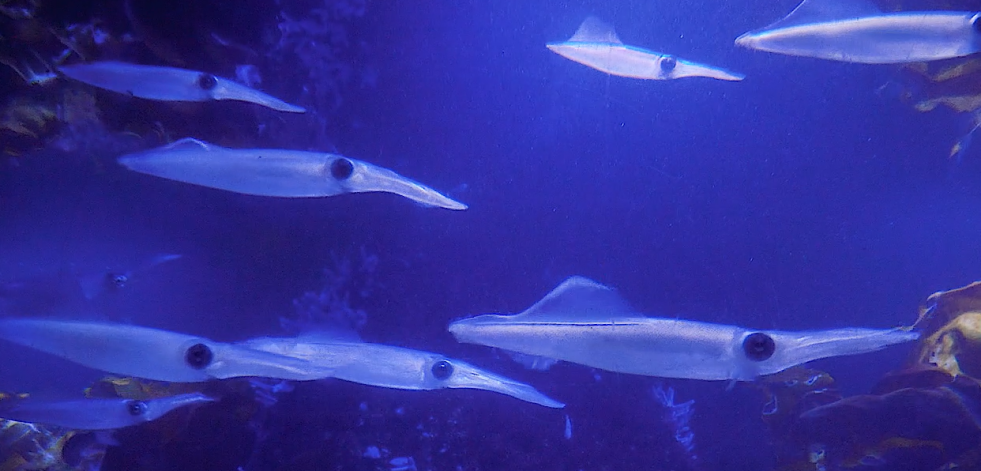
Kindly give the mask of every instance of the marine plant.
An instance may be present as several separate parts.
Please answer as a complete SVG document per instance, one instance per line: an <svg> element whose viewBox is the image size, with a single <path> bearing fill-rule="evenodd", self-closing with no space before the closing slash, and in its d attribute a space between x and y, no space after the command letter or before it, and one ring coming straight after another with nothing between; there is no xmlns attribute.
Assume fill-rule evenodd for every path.
<svg viewBox="0 0 981 471"><path fill-rule="evenodd" d="M294 315L288 318L280 317L280 324L286 331L294 334L309 330L322 329L329 326L360 330L367 321L367 313L359 307L370 297L377 285L375 275L379 262L378 256L369 252L363 245L354 259L331 252L331 264L323 269L322 276L323 284L318 291L307 291L293 301Z"/></svg>
<svg viewBox="0 0 981 471"><path fill-rule="evenodd" d="M663 421L674 429L674 438L691 462L697 461L694 441L695 435L689 424L691 418L694 412L694 399L679 403L675 403L675 392L673 388L659 384L652 386L652 394L654 398L664 409Z"/></svg>

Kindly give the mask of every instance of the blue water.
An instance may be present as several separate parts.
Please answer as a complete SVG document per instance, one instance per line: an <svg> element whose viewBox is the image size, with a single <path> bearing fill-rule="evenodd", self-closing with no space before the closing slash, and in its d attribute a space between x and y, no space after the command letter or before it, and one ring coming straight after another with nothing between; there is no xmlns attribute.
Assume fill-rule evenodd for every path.
<svg viewBox="0 0 981 471"><path fill-rule="evenodd" d="M183 254L181 259L150 269L119 293L96 304L67 303L36 316L114 320L202 335L224 342L283 333L279 318L295 316L293 300L324 287L323 271L346 259L357 265L365 254L378 256L371 293L351 300L367 316L360 335L369 341L440 352L518 379L569 405L559 412L483 391L395 391L338 382L300 384L266 412L273 435L260 442L232 420L221 435L205 432L220 417L196 418L185 433L207 444L208 452L146 451L148 469L235 469L252 459L254 469L388 469L392 458L409 457L418 469L700 469L761 470L773 467L772 439L760 418L761 396L752 389L713 382L646 378L563 364L547 372L527 371L492 349L456 343L445 329L450 320L481 313L522 311L570 275L583 275L617 288L638 309L656 315L767 329L795 330L909 325L926 295L976 280L981 258L977 205L981 198L981 149L968 149L956 166L946 156L965 130L964 118L942 110L923 114L875 90L902 75L896 67L845 64L735 49L731 40L792 10L796 1L596 2L476 2L442 0L375 2L337 28L346 43L333 58L348 74L328 100L315 97L310 87L327 87L322 75L305 74L270 55L261 58L264 90L315 110L304 116L283 115L236 102L172 106L98 94L105 129L72 134L81 143L72 150L44 149L0 161L0 280L139 266L159 253ZM135 174L112 164L117 155L161 143L148 132L123 137L126 121L160 121L175 134L241 146L333 151L392 169L469 204L465 212L425 208L391 194L359 194L297 201L246 196ZM568 38L588 14L613 23L623 41L747 74L737 83L697 79L653 82L608 76L547 51L544 43ZM4 343L0 390L76 393L100 374ZM811 366L831 373L846 394L866 393L881 375L904 364L911 348L902 346L867 355L816 361ZM252 1L251 9L223 7L200 24L252 47L270 39L241 25L274 23L279 6ZM676 438L677 426L650 392L654 384L674 388L676 404L695 400L690 422L698 459ZM212 65L209 53L181 44L189 67L233 77L235 60ZM162 63L154 54L142 50L126 60ZM134 434L123 457L141 453ZM100 5L87 10L110 16L116 6ZM363 457L369 446L384 450L383 458ZM571 440L563 437L567 414L573 427ZM103 469L128 469L122 457Z"/></svg>

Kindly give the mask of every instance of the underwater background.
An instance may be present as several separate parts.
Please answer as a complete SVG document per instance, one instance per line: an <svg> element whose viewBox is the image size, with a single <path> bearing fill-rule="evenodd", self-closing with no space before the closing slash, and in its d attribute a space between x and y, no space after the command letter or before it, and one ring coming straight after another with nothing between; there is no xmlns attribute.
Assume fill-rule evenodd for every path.
<svg viewBox="0 0 981 471"><path fill-rule="evenodd" d="M101 469L264 469L695 469L774 470L772 437L760 417L763 397L750 386L626 375L562 363L545 372L526 369L492 349L458 344L446 330L449 321L474 314L520 312L570 275L583 275L618 289L639 310L655 315L766 329L797 330L910 325L926 295L978 279L981 184L981 150L969 148L955 161L949 147L975 124L952 110L917 111L895 95L891 85L910 80L898 67L849 64L736 49L732 38L789 13L796 1L528 1L524 2L303 0L133 2L39 2L37 17L57 25L97 23L114 37L136 28L146 43L94 50L92 57L179 66L234 77L237 65L254 64L264 91L312 110L304 115L287 115L240 103L175 104L134 100L68 82L28 87L7 69L1 86L5 102L49 106L80 90L90 94L87 111L26 135L5 129L0 177L0 280L132 269L163 253L183 256L133 277L126 289L91 303L53 301L46 309L1 304L6 314L119 321L201 335L222 341L286 333L281 319L302 316L304 294L343 289L364 340L443 353L518 379L567 404L564 410L548 409L478 390L396 391L335 381L299 383L267 412L273 434L261 437L235 421L222 434L206 433L209 417L194 418L180 443L197 441L195 447L169 448L132 431ZM116 156L190 136L233 147L274 147L342 153L409 176L470 205L463 213L426 208L384 192L305 199L276 199L241 195L132 173L114 163ZM568 37L589 14L611 23L625 42L740 71L748 77L737 83L699 79L644 81L608 76L550 53L543 44ZM5 343L0 346L0 389L55 395L80 390L102 376L97 372ZM866 355L818 360L808 366L830 373L845 395L867 393L880 376L906 362L911 350L901 346ZM695 400L689 422L696 449L677 439L679 426L651 388L672 389L676 403Z"/></svg>

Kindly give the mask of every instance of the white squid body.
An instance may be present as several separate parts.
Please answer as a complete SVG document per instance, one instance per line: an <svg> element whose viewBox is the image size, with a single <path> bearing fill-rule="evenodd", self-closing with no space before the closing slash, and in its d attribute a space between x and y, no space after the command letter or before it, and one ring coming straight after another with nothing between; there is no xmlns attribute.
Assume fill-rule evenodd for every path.
<svg viewBox="0 0 981 471"><path fill-rule="evenodd" d="M323 197L349 193L372 192L386 192L400 195L424 205L457 210L467 209L466 205L451 199L430 188L381 167L335 154L276 149L231 149L188 138L162 147L120 157L118 162L130 170L163 178L244 194L275 197Z"/></svg>
<svg viewBox="0 0 981 471"><path fill-rule="evenodd" d="M0 401L0 417L20 422L56 426L72 430L112 430L137 425L155 420L178 408L214 401L214 399L200 393L191 393L142 401L118 398L104 399L87 399L67 401L45 401L30 399Z"/></svg>
<svg viewBox="0 0 981 471"><path fill-rule="evenodd" d="M864 5L861 0L851 0L845 5L838 4L836 0L803 0L796 9L783 19L762 29L744 34L735 40L736 44L753 49L783 54L857 63L886 64L931 61L965 56L981 51L981 35L978 22L979 14L975 12L935 11L884 13L869 5Z"/></svg>
<svg viewBox="0 0 981 471"><path fill-rule="evenodd" d="M122 324L78 321L65 321L30 319L10 319L0 321L0 338L21 345L54 355L87 367L105 372L159 381L196 382L237 377L264 377L295 380L311 380L329 377L333 371L302 360L213 341L205 338L156 329Z"/></svg>
<svg viewBox="0 0 981 471"><path fill-rule="evenodd" d="M198 102L216 100L233 100L253 103L279 111L299 113L305 112L304 108L290 104L271 96L232 81L203 72L170 67L142 65L111 61L104 61L63 66L59 68L59 72L74 80L103 89L150 100L165 101L181 101Z"/></svg>
<svg viewBox="0 0 981 471"><path fill-rule="evenodd" d="M739 327L673 319L646 318L637 313L611 288L581 277L574 277L567 280L528 310L518 315L482 315L450 323L449 330L459 342L479 344L531 355L572 362L611 371L649 376L706 380L749 380L816 359L875 351L889 345L915 340L918 334L895 329L880 330L852 328L805 332L755 331Z"/></svg>
<svg viewBox="0 0 981 471"><path fill-rule="evenodd" d="M745 76L721 68L697 63L677 58L668 54L664 54L633 46L625 45L617 36L613 28L595 17L588 17L569 40L546 44L547 48L564 57L608 74L631 78L654 80L667 80L688 77L703 77L729 81L741 81Z"/></svg>
<svg viewBox="0 0 981 471"><path fill-rule="evenodd" d="M367 385L404 390L431 390L447 388L459 388L485 390L507 395L529 402L553 408L562 408L563 404L548 397L526 384L484 370L465 362L445 357L438 354L393 346L330 338L323 336L308 336L296 338L260 338L242 342L237 345L300 359L334 371L334 378Z"/></svg>

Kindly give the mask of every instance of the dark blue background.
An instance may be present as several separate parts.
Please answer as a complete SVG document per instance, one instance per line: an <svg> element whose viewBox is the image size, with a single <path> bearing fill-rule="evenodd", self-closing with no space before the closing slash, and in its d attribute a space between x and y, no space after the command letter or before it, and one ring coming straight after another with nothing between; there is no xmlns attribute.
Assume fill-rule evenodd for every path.
<svg viewBox="0 0 981 471"><path fill-rule="evenodd" d="M54 152L5 162L0 169L0 278L16 278L70 267L80 270L135 266L158 253L182 253L185 257L152 270L104 308L131 322L232 340L278 332L278 317L291 313L291 299L320 287L320 272L335 254L355 257L363 246L380 257L379 282L384 286L367 303L366 340L443 352L519 377L569 405L574 421L617 423L630 407L611 407L607 419L585 404L614 403L654 384L652 379L603 373L605 387L582 389L595 381L587 368L566 366L554 373L525 372L483 348L457 345L444 329L449 320L469 314L521 311L571 274L580 274L617 288L643 312L752 327L797 330L852 326L889 327L912 323L925 296L975 280L981 257L978 219L980 152L972 148L959 166L946 159L951 144L964 133L964 119L944 111L922 114L875 90L899 74L895 67L855 65L765 54L734 48L731 40L792 10L794 1L744 3L713 1L666 5L655 2L533 2L401 1L372 5L353 33L366 47L378 84L350 89L327 130L339 153L390 168L470 204L465 213L423 208L393 195L367 194L308 200L265 199L221 192L127 172L111 163L119 152L94 149L77 156ZM568 38L590 13L615 25L623 42L746 73L743 83L695 79L659 82L610 77L550 53L543 44ZM718 462L766 463L770 458L750 445L765 430L757 415L759 398L739 388L727 393L725 384L668 380L682 399L696 398L695 432L700 454ZM83 384L93 377L68 364L5 345L1 389L33 390ZM885 352L816 362L851 393L866 391L879 375L902 364L909 348L899 346ZM514 404L510 398L454 390L460 400L498 401L502 415ZM254 114L250 107L208 102L204 108ZM59 314L92 318L106 313L91 311ZM561 433L562 414L555 413L553 434ZM282 135L276 145L305 137Z"/></svg>

